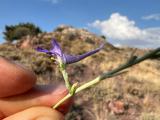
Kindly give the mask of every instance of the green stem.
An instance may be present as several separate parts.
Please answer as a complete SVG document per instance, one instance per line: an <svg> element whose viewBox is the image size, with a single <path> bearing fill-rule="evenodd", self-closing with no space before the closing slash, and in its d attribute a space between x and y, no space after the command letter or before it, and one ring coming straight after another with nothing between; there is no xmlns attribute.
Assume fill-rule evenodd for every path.
<svg viewBox="0 0 160 120"><path fill-rule="evenodd" d="M59 68L61 73L62 73L65 83L65 85L69 91L70 93L71 89L71 83L69 81L68 77L68 73L66 71L66 64L63 63L61 59L61 58L56 59L58 60L59 64Z"/></svg>
<svg viewBox="0 0 160 120"><path fill-rule="evenodd" d="M89 82L84 84L85 85L82 85L76 89L74 94L75 94L91 86L100 82L100 77L97 77L97 78ZM69 92L67 95L56 104L53 106L51 107L55 109L65 101L74 95L70 94Z"/></svg>
<svg viewBox="0 0 160 120"><path fill-rule="evenodd" d="M69 91L71 90L71 83L70 83L68 78L68 74L65 69L62 69L60 70L63 76L65 83L66 86Z"/></svg>

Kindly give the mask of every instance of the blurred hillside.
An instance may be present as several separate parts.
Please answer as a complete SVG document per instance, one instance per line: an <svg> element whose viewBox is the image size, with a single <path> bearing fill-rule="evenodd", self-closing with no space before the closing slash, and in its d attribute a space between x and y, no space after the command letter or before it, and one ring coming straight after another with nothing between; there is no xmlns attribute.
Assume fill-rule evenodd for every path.
<svg viewBox="0 0 160 120"><path fill-rule="evenodd" d="M160 60L148 60L129 69L127 73L105 80L98 85L87 90L77 95L75 99L75 103L72 108L70 113L66 116L66 120L160 120L160 71ZM50 42L52 38L56 38L62 47L63 51L67 53L76 54L81 54L96 48L103 42L105 41L104 37L98 36L86 30L82 29L77 29L70 26L63 25L56 28L53 32L49 33L42 33L35 36L28 36L24 37L16 42L12 43L5 43L0 46L0 56L3 56L22 64L35 72L38 80L37 84L53 84L56 82L63 82L62 77L60 73L56 67L49 58L49 56L42 53L37 52L33 49L39 46L48 49L51 47ZM76 82L77 81L81 84L85 82L94 78L101 73L111 70L126 61L131 55L134 52L135 55L141 55L150 50L143 50L132 48L117 48L107 42L103 50L98 53L79 62L69 65L67 69L72 82Z"/></svg>

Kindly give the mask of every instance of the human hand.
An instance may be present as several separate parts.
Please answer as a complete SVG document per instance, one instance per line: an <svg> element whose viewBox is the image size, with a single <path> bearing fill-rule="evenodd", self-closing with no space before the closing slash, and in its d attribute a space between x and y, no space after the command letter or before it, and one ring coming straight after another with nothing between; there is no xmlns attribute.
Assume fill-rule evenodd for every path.
<svg viewBox="0 0 160 120"><path fill-rule="evenodd" d="M51 108L50 107L55 104L68 93L68 92L64 86L48 85L43 85L39 86L35 85L36 80L36 76L30 71L26 69L21 66L9 61L9 60L0 57L0 109L0 120L2 119L7 120L61 120L65 119L62 117L64 117L62 113L66 113L71 103L71 100L66 101L65 103L58 108L58 111Z"/></svg>

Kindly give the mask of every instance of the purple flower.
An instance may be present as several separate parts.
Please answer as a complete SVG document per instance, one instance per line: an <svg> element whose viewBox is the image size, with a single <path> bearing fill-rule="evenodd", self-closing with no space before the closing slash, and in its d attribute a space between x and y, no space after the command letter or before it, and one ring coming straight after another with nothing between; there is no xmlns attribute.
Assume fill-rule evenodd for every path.
<svg viewBox="0 0 160 120"><path fill-rule="evenodd" d="M52 42L52 46L51 50L47 50L40 47L37 48L37 51L46 53L55 57L57 61L61 60L63 62L61 63L68 64L69 64L77 62L93 54L94 54L99 51L103 48L104 44L103 44L98 48L92 51L85 53L81 55L70 55L63 53L62 49L61 48L55 39L53 39Z"/></svg>

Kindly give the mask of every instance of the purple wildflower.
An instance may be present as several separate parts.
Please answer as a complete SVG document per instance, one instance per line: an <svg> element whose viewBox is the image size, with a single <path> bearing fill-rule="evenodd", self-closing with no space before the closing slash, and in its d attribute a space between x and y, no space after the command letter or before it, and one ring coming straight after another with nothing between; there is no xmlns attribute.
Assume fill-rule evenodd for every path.
<svg viewBox="0 0 160 120"><path fill-rule="evenodd" d="M40 47L37 48L37 51L46 53L55 57L56 57L56 60L60 60L59 59L63 62L61 63L68 64L69 64L77 62L93 54L94 54L99 51L103 48L104 44L103 44L98 48L92 51L85 53L81 55L70 55L63 53L62 49L61 48L55 39L53 39L52 42L52 46L51 50L47 50Z"/></svg>

